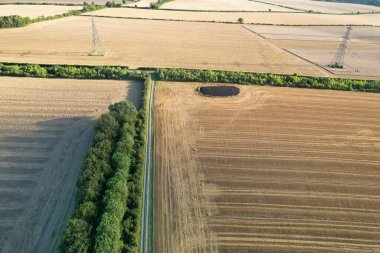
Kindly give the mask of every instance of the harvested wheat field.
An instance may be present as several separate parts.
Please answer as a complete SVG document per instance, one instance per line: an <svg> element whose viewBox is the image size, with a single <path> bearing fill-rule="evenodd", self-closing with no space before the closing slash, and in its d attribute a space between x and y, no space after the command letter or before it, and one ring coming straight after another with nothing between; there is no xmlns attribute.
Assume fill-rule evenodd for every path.
<svg viewBox="0 0 380 253"><path fill-rule="evenodd" d="M53 16L58 14L62 14L70 11L77 10L79 10L83 7L79 6L67 6L49 5L45 5L41 6L37 5L0 5L0 16L4 16L17 15L24 17L36 18L42 16Z"/></svg>
<svg viewBox="0 0 380 253"><path fill-rule="evenodd" d="M84 1L85 2L87 1L79 0L1 0L1 1L2 4L7 3L24 3L43 4L57 4L59 5L64 4L68 4L83 5ZM89 1L86 2L90 3L101 4L105 4L105 3L110 0L93 0ZM120 3L123 1L121 0L112 0L115 1L116 3Z"/></svg>
<svg viewBox="0 0 380 253"><path fill-rule="evenodd" d="M307 11L319 12L326 13L357 13L357 12L361 13L376 12L380 11L380 7L373 6L369 5L359 4L345 3L331 2L327 2L315 0L260 0L260 2L271 4L278 6L278 5L298 10Z"/></svg>
<svg viewBox="0 0 380 253"><path fill-rule="evenodd" d="M191 0L193 1L185 0L175 0L164 4L161 8L168 9L195 10L212 11L266 11L264 12L271 11L279 11L286 12L293 11L289 9L258 2L251 1L247 0Z"/></svg>
<svg viewBox="0 0 380 253"><path fill-rule="evenodd" d="M201 83L160 83L156 86L155 119L156 130L155 149L155 171L154 252L319 252L380 252L380 247L380 94L253 86L238 86L241 90L237 96L220 98L200 96L195 90Z"/></svg>
<svg viewBox="0 0 380 253"><path fill-rule="evenodd" d="M151 3L155 3L158 1L156 0L141 0L139 1L133 2L133 1L129 3L125 4L125 6L132 7L137 7L150 8Z"/></svg>
<svg viewBox="0 0 380 253"><path fill-rule="evenodd" d="M59 241L59 236L66 223L72 209L75 186L82 160L92 141L94 130L95 118L107 110L109 104L118 102L126 97L138 105L140 97L141 84L133 82L57 79L43 79L0 77L0 252L4 253L15 252L53 252Z"/></svg>
<svg viewBox="0 0 380 253"><path fill-rule="evenodd" d="M328 75L326 71L281 50L266 41L250 31L238 25L179 22L173 22L106 18L97 18L97 25L100 36L107 53L105 57L94 57L88 56L91 49L91 17L79 16L34 24L20 29L12 29L0 30L0 61L7 62L26 62L31 63L117 65L126 65L132 68L141 67L172 67L234 70L299 74L324 76Z"/></svg>
<svg viewBox="0 0 380 253"><path fill-rule="evenodd" d="M109 17L119 17L135 19L155 19L183 21L206 22L237 22L238 18L242 17L246 24L262 24L285 25L346 25L350 24L357 25L365 25L380 26L380 14L347 15L321 14L297 13L271 13L257 12L259 13L241 12L236 11L234 12L207 12L207 16L204 12L190 11L162 10L126 8L108 8L89 13L83 14L84 15L95 15Z"/></svg>
<svg viewBox="0 0 380 253"><path fill-rule="evenodd" d="M347 29L346 27L334 27L312 26L307 27L263 26L245 26L249 29L259 34L267 39L272 43L280 48L286 49L294 54L317 64L336 74L348 76L360 76L369 78L380 79L380 27L353 27L350 36L350 41L346 53L343 70L330 68L328 66L333 58L338 48Z"/></svg>

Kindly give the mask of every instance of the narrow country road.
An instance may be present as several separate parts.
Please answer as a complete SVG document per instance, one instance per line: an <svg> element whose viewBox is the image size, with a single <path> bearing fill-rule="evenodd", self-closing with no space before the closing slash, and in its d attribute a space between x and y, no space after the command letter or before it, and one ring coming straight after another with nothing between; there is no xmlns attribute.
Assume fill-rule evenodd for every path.
<svg viewBox="0 0 380 253"><path fill-rule="evenodd" d="M141 240L140 253L150 253L151 231L151 220L152 206L151 199L152 201L151 190L152 179L153 161L153 119L154 97L154 90L155 82L152 78L151 87L149 93L148 115L147 124L147 137L146 156L144 181L143 204L141 230Z"/></svg>

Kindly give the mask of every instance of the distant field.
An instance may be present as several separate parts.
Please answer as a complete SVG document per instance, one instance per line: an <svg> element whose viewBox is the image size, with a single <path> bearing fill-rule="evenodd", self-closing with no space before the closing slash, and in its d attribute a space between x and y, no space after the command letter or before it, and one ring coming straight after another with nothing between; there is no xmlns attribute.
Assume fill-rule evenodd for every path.
<svg viewBox="0 0 380 253"><path fill-rule="evenodd" d="M126 6L130 6L134 7L134 6L138 7L142 7L146 8L150 7L150 4L153 3L157 2L157 0L143 0L134 2L132 2L124 5Z"/></svg>
<svg viewBox="0 0 380 253"><path fill-rule="evenodd" d="M209 98L198 95L195 90L201 83L160 83L156 86L155 123L156 127L154 239L154 252L178 252L178 248L186 252L252 252L301 253L380 252L380 247L380 126L380 94L251 86L237 86L242 90L238 96L229 98Z"/></svg>
<svg viewBox="0 0 380 253"><path fill-rule="evenodd" d="M346 29L345 27L287 27L265 26L246 26L260 34L279 47L284 48L300 56L327 68L338 48ZM353 27L352 33L350 37L351 40L346 51L345 62L345 68L342 70L329 68L329 70L337 74L358 76L362 76L380 78L380 51L380 27Z"/></svg>
<svg viewBox="0 0 380 253"><path fill-rule="evenodd" d="M161 8L168 9L172 9L195 10L202 10L225 11L270 11L268 10L275 11L283 11L287 12L292 11L287 8L280 7L252 1L246 0L191 0L193 1L185 0L176 0L164 4Z"/></svg>
<svg viewBox="0 0 380 253"><path fill-rule="evenodd" d="M4 16L17 15L24 17L36 18L42 16L51 16L68 12L72 10L79 10L83 7L79 6L62 6L46 5L42 6L34 5L0 5L0 16Z"/></svg>
<svg viewBox="0 0 380 253"><path fill-rule="evenodd" d="M9 62L84 64L111 65L126 65L133 68L140 67L173 67L232 70L284 73L294 73L327 76L326 72L319 68L282 51L239 25L174 22L101 18L96 19L100 36L107 52L106 57L92 57L87 55L91 49L91 17L80 16L38 23L19 29L8 29L0 30L0 61Z"/></svg>
<svg viewBox="0 0 380 253"><path fill-rule="evenodd" d="M356 12L365 13L374 11L376 12L380 11L380 7L371 6L367 5L356 4L344 3L336 3L311 0L260 0L260 2L270 3L273 4L280 5L305 11L310 11L328 13L358 13Z"/></svg>
<svg viewBox="0 0 380 253"><path fill-rule="evenodd" d="M65 225L69 214L72 209L74 191L81 162L93 138L95 118L107 110L108 105L119 101L126 97L139 104L141 86L136 83L116 81L77 80L22 78L0 77L0 246L1 252L53 252L52 247L57 245L58 236Z"/></svg>
<svg viewBox="0 0 380 253"><path fill-rule="evenodd" d="M82 4L87 1L81 0L2 0L1 3L44 3L63 4ZM97 4L105 4L105 3L110 0L91 0L86 2L91 3L93 2ZM119 3L123 2L120 0L114 0L115 2Z"/></svg>
<svg viewBox="0 0 380 253"><path fill-rule="evenodd" d="M103 16L116 17L138 18L151 19L175 20L194 21L205 21L228 22L237 22L238 18L242 17L245 23L266 24L297 25L345 25L349 24L358 25L369 25L380 26L380 14L347 15L318 14L300 13L271 13L223 12L199 12L167 10L156 10L124 8L114 8L110 9L103 9L86 15L91 15L91 14Z"/></svg>

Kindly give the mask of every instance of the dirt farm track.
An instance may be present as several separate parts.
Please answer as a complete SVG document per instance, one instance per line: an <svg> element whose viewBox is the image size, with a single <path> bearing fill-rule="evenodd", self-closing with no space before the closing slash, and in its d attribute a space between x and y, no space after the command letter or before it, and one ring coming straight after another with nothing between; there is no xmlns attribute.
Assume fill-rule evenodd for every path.
<svg viewBox="0 0 380 253"><path fill-rule="evenodd" d="M210 98L197 94L196 89L200 84L159 82L156 88L156 147L154 235L154 251L159 252L315 252L380 252L380 113L380 94L252 86L239 86L241 93L235 97L221 98Z"/></svg>
<svg viewBox="0 0 380 253"><path fill-rule="evenodd" d="M95 118L108 109L108 105L119 101L126 97L137 103L140 96L140 84L128 82L112 81L74 80L0 77L0 229L0 253L21 252L52 252L54 247L72 209L74 191L81 162L93 139Z"/></svg>

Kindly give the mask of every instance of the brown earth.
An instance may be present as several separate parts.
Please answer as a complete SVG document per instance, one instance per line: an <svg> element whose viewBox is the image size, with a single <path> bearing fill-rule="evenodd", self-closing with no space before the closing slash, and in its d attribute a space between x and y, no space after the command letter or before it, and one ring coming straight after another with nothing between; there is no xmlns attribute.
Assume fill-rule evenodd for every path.
<svg viewBox="0 0 380 253"><path fill-rule="evenodd" d="M109 18L97 18L97 27L102 41L107 52L106 57L99 57L87 56L91 50L91 17L79 16L38 23L19 29L8 29L0 30L0 61L9 62L16 62L64 64L126 65L132 68L141 67L172 67L267 72L324 76L329 75L326 71L283 51L255 34L239 25L221 24L136 20Z"/></svg>
<svg viewBox="0 0 380 253"><path fill-rule="evenodd" d="M380 252L380 114L380 94L252 86L239 86L241 92L238 96L226 98L211 98L198 95L196 89L201 83L159 83L156 88L156 108L155 171L154 252L330 252Z"/></svg>
<svg viewBox="0 0 380 253"><path fill-rule="evenodd" d="M36 18L42 16L52 16L54 15L61 14L74 10L79 10L83 7L77 6L65 6L45 5L41 6L37 5L0 5L0 16L4 16L17 15L24 17Z"/></svg>
<svg viewBox="0 0 380 253"><path fill-rule="evenodd" d="M15 252L55 252L59 237L73 208L73 201L75 186L81 162L93 138L95 120L97 116L106 111L109 104L117 102L126 97L138 105L141 94L141 84L132 82L87 80L20 78L0 77L0 252L4 253Z"/></svg>

